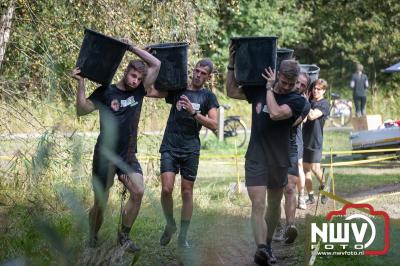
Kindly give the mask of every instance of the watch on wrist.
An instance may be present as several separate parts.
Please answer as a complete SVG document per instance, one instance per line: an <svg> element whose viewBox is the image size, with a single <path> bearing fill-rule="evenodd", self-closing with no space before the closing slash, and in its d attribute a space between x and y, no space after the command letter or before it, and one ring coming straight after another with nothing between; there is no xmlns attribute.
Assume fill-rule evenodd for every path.
<svg viewBox="0 0 400 266"><path fill-rule="evenodd" d="M234 69L234 67L229 65L227 67L228 70L233 71Z"/></svg>
<svg viewBox="0 0 400 266"><path fill-rule="evenodd" d="M191 116L193 117L198 116L196 115L198 114L196 110Z"/></svg>

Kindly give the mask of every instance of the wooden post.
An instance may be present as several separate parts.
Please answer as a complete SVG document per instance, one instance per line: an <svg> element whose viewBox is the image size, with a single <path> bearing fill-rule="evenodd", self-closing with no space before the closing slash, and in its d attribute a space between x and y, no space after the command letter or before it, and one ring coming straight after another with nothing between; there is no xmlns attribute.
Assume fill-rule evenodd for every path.
<svg viewBox="0 0 400 266"><path fill-rule="evenodd" d="M225 107L221 106L220 107L218 110L218 138L221 143L224 139L224 108Z"/></svg>

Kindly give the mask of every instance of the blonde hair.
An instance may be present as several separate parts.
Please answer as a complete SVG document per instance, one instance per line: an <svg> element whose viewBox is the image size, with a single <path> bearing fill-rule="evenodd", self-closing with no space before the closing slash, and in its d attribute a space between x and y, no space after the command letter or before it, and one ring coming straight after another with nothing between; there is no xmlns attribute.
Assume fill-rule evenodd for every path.
<svg viewBox="0 0 400 266"><path fill-rule="evenodd" d="M321 78L318 79L314 82L313 87L314 87L318 84L320 84L321 85L323 90L325 90L325 91L329 89L329 85L328 85L327 81Z"/></svg>

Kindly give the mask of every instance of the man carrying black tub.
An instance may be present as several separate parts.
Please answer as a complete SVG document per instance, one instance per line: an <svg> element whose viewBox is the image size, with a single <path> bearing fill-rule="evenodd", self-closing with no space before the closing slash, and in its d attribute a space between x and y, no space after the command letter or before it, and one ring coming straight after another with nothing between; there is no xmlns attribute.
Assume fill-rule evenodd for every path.
<svg viewBox="0 0 400 266"><path fill-rule="evenodd" d="M99 110L100 117L100 132L94 149L92 173L93 177L94 204L89 213L89 223L90 227L89 238L89 247L96 247L98 243L98 232L102 224L105 208L108 200L109 190L113 184L115 174L129 192L129 198L122 212L122 223L118 232L118 242L130 252L135 252L141 250L129 237L130 230L139 212L144 191L143 175L141 167L136 157L138 126L143 98L156 80L160 67L160 61L149 53L133 45L130 40L122 40L129 45L129 50L143 60L131 60L124 72L123 76L118 83L106 86L99 86L87 99L85 93L85 80L80 74L80 68L73 69L71 76L78 81L77 98L76 104L78 117Z"/></svg>
<svg viewBox="0 0 400 266"><path fill-rule="evenodd" d="M245 180L252 206L251 217L253 232L257 248L253 260L259 265L268 265L277 261L271 250L272 237L276 226L280 218L280 206L284 188L288 181L287 177L290 164L289 155L289 141L291 129L294 124L301 122L300 115L306 102L305 98L295 91L295 86L300 70L298 63L292 60L282 60L276 82L274 71L269 68L262 75L267 81L266 88L248 88L244 89L237 84L234 74L235 54L235 46L231 45L226 87L228 96L237 99L248 100L252 105L252 124L251 135L245 162ZM265 222L266 195L268 204Z"/></svg>
<svg viewBox="0 0 400 266"><path fill-rule="evenodd" d="M200 129L204 126L212 130L217 129L217 109L219 105L215 95L209 90L204 88L204 84L210 79L213 69L213 64L211 60L207 59L201 59L194 67L191 83L187 89L179 91L160 91L154 90L154 95L161 97L166 97L166 102L172 104L162 143L160 148L161 158L161 179L162 183L161 198L161 203L166 221L166 225L163 233L160 239L160 243L163 247L170 242L172 237L177 230L173 212L173 199L172 194L174 187L176 173L180 172L181 176L181 192L182 202L180 232L178 238L178 246L182 248L189 248L190 246L187 240L187 232L191 220L193 209L193 188L197 175L200 151L200 142L199 135Z"/></svg>

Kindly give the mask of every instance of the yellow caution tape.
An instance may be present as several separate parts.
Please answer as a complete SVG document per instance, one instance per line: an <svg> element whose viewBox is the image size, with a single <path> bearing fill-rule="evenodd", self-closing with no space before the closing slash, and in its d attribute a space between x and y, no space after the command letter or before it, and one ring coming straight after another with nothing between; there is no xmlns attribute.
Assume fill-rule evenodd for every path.
<svg viewBox="0 0 400 266"><path fill-rule="evenodd" d="M371 153L388 152L393 152L400 151L400 148L390 148L388 149L380 149L362 150L342 151L332 151L332 155L333 154L360 154ZM321 153L325 155L330 155L331 153L330 151L325 151Z"/></svg>
<svg viewBox="0 0 400 266"><path fill-rule="evenodd" d="M356 202L356 204L359 204L368 202L373 201L380 198L384 197L391 196L399 195L400 193L400 192L395 192L391 193L388 193L382 194L378 196L372 197Z"/></svg>
<svg viewBox="0 0 400 266"><path fill-rule="evenodd" d="M337 166L350 166L360 164L364 164L372 162L377 162L394 159L398 158L400 156L388 156L390 157L376 158L372 159L360 160L344 162L337 162L330 164L322 164L320 165L324 167Z"/></svg>
<svg viewBox="0 0 400 266"><path fill-rule="evenodd" d="M333 194L333 193L328 192L323 190L321 190L320 193L321 194L326 196L334 200L343 204L355 204L343 198ZM391 223L398 225L400 225L400 219L390 219ZM358 209L362 212L367 213L365 214L370 214L368 210L364 209Z"/></svg>

